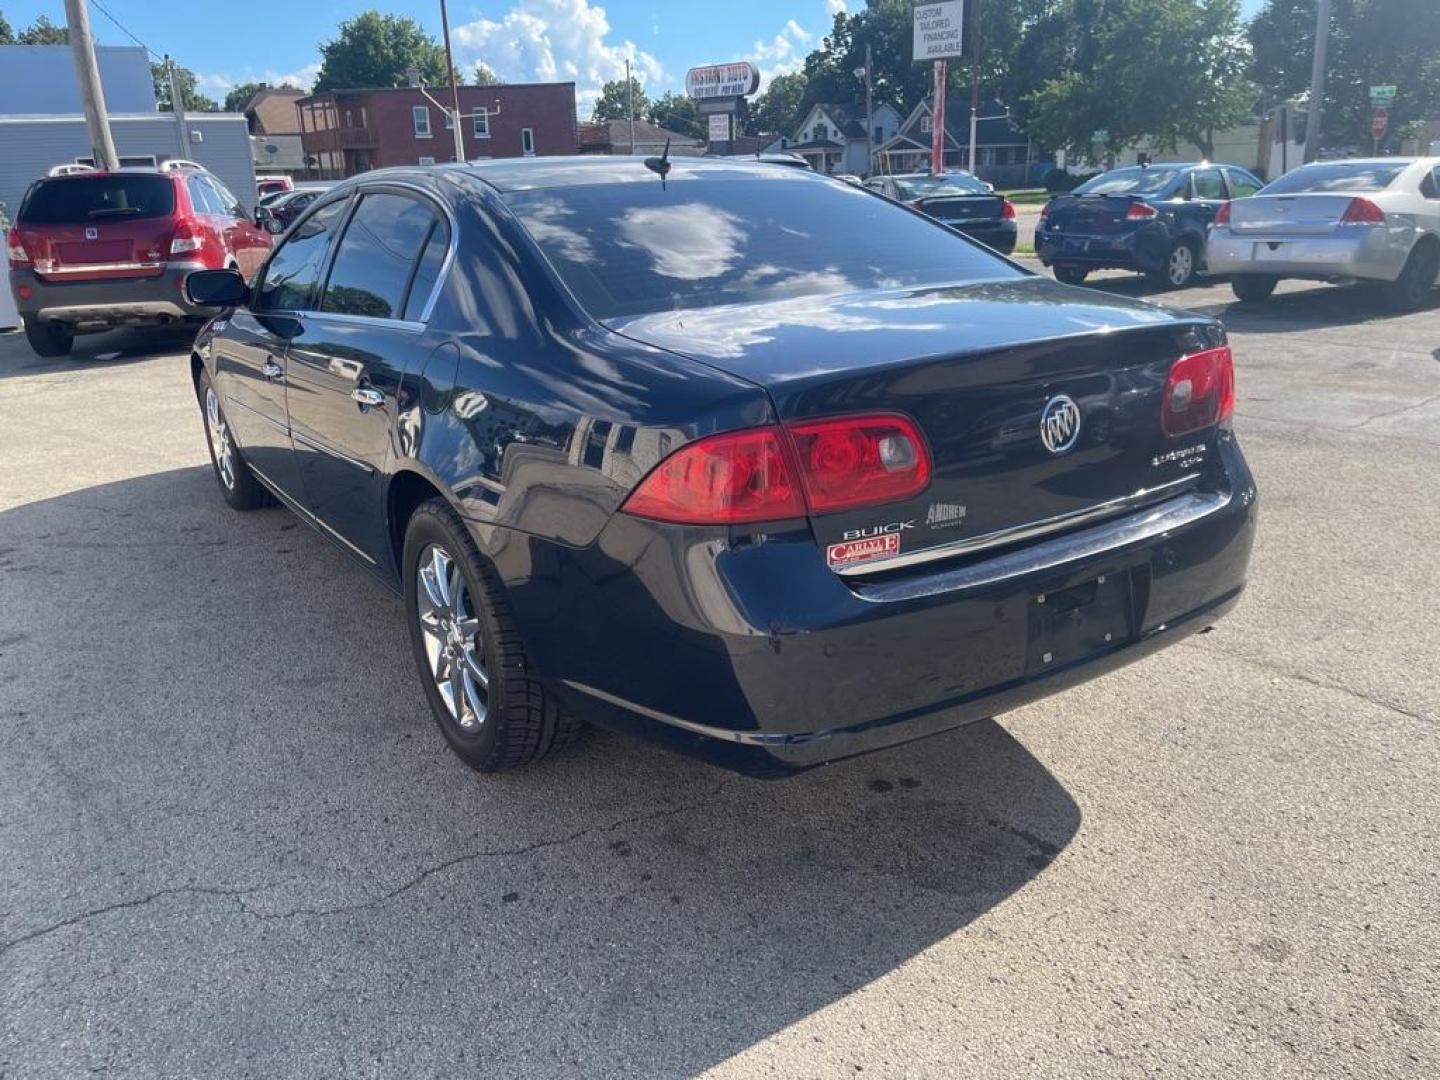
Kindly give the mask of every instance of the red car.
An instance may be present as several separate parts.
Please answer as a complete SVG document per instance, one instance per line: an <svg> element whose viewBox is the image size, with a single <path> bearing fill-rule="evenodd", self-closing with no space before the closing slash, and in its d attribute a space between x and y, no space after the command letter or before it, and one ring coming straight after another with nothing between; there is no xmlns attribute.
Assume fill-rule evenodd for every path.
<svg viewBox="0 0 1440 1080"><path fill-rule="evenodd" d="M7 239L11 286L30 346L43 357L68 355L76 334L134 325L166 326L187 320L203 320L208 314L185 300L182 285L191 270L234 268L249 278L267 257L273 243L271 234L255 225L241 203L216 177L202 170L185 168L166 171L93 172L39 179L28 190Z"/></svg>

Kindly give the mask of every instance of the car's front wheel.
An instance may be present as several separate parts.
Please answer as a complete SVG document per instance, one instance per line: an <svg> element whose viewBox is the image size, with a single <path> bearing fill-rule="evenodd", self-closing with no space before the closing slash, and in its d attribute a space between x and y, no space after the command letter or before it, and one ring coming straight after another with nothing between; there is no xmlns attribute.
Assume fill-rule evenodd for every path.
<svg viewBox="0 0 1440 1080"><path fill-rule="evenodd" d="M69 355L72 349L74 335L68 328L54 321L34 321L27 319L24 323L24 330L27 341L34 352L42 358L57 358Z"/></svg>
<svg viewBox="0 0 1440 1080"><path fill-rule="evenodd" d="M1232 290L1239 301L1246 302L1261 302L1269 298L1278 285L1278 277L1266 275L1247 275L1234 276L1231 281Z"/></svg>
<svg viewBox="0 0 1440 1080"><path fill-rule="evenodd" d="M467 765L481 772L501 771L528 764L577 739L584 730L582 721L563 710L534 678L505 593L492 568L483 560L462 521L443 498L422 503L409 520L404 543L404 596L414 656L429 704L448 744Z"/></svg>
<svg viewBox="0 0 1440 1080"><path fill-rule="evenodd" d="M207 437L207 443L213 469L223 497L232 508L243 511L256 509L271 503L271 497L243 461L208 371L201 370L195 383Z"/></svg>
<svg viewBox="0 0 1440 1080"><path fill-rule="evenodd" d="M1069 285L1082 285L1087 277L1089 272L1087 268L1073 264L1057 263L1052 267L1055 278L1062 283Z"/></svg>

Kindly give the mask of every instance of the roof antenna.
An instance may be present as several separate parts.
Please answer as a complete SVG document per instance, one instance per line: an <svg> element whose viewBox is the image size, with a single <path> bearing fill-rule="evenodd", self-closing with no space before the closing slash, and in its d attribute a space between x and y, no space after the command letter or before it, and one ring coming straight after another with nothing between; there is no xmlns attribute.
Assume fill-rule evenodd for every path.
<svg viewBox="0 0 1440 1080"><path fill-rule="evenodd" d="M667 136L662 154L658 157L649 157L644 160L645 167L660 176L662 180L662 191L665 186L665 180L671 167L668 157L670 146L670 138Z"/></svg>

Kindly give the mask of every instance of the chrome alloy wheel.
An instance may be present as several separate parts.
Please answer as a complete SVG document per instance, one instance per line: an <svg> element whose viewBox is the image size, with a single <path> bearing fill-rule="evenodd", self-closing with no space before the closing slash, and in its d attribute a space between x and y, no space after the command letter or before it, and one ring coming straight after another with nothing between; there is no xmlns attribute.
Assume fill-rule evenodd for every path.
<svg viewBox="0 0 1440 1080"><path fill-rule="evenodd" d="M213 388L207 386L205 403L206 423L217 472L222 483L227 490L234 490L236 480L234 451L228 427L220 410L217 397Z"/></svg>
<svg viewBox="0 0 1440 1080"><path fill-rule="evenodd" d="M464 732L474 735L487 719L489 677L484 665L483 641L470 592L459 567L449 553L438 544L430 544L421 554L416 580L417 608L426 654L436 689L452 717Z"/></svg>
<svg viewBox="0 0 1440 1080"><path fill-rule="evenodd" d="M1167 265L1167 276L1171 284L1178 286L1183 285L1188 282L1193 273L1194 263L1194 253L1188 244L1182 243L1177 245L1170 255Z"/></svg>

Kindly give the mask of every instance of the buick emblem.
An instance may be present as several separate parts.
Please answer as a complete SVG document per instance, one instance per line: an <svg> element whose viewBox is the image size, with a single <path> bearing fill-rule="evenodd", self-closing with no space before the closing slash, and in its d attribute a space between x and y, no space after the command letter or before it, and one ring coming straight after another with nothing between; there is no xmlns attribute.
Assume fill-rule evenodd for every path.
<svg viewBox="0 0 1440 1080"><path fill-rule="evenodd" d="M94 240L98 239L98 229L94 227L85 227L84 234L86 240Z"/></svg>
<svg viewBox="0 0 1440 1080"><path fill-rule="evenodd" d="M1049 452L1056 455L1063 454L1072 448L1078 439L1081 427L1081 415L1078 405L1069 396L1061 394L1051 398L1043 409L1040 424L1041 441Z"/></svg>

